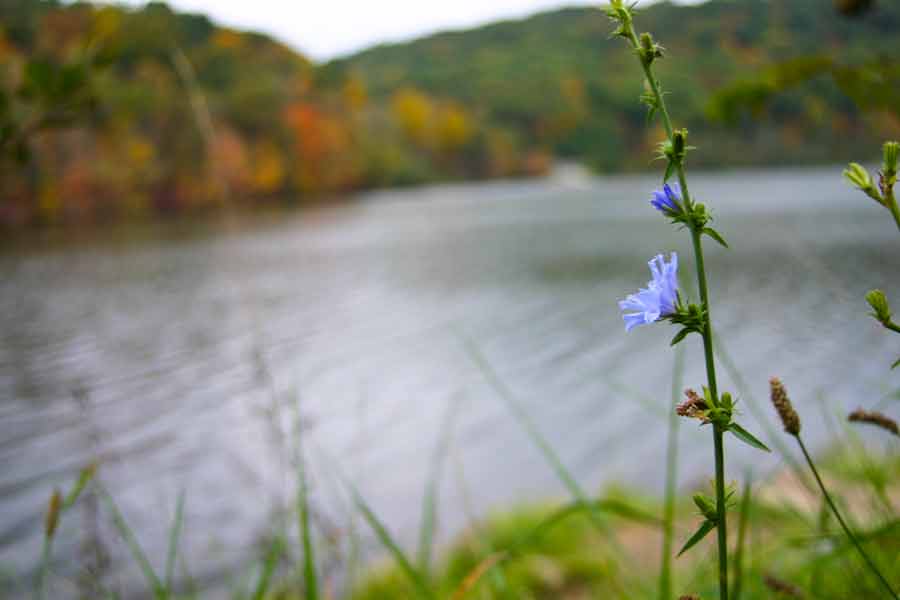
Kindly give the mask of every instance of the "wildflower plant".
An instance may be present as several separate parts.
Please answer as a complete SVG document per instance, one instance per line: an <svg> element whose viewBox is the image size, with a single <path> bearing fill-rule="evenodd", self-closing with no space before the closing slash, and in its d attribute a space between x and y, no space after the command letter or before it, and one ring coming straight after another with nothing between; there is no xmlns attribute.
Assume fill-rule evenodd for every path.
<svg viewBox="0 0 900 600"><path fill-rule="evenodd" d="M674 128L665 100L665 93L653 70L654 62L665 57L665 49L648 33L637 34L634 25L635 5L619 0L611 0L606 12L615 25L612 36L625 38L637 58L645 78L646 89L640 100L649 107L648 120L659 117L667 136L658 146L658 157L666 162L661 189L654 191L649 204L675 224L688 231L691 238L699 292L699 303L692 303L682 298L678 287L677 272L678 266L677 255L673 252L668 263L660 254L649 263L653 278L647 286L619 303L627 332L637 326L660 321L668 321L681 327L671 341L673 346L694 332L702 338L706 371L706 383L703 387L703 397L696 393L689 394L687 404L678 406L679 414L700 419L701 423L712 425L715 471L714 486L716 498L696 501L705 520L681 551L686 551L713 530L717 530L719 591L721 600L728 599L727 503L731 493L726 491L724 461L724 434L730 431L739 439L758 449L769 451L766 446L733 420L736 402L729 393L720 393L717 385L708 287L702 240L706 236L727 248L725 238L709 225L713 218L705 205L693 199L689 190L685 168L687 155L694 148L687 143L688 131Z"/></svg>
<svg viewBox="0 0 900 600"><path fill-rule="evenodd" d="M878 174L878 185L876 186L869 172L861 165L857 163L850 163L843 173L844 177L854 186L889 211L894 219L896 225L900 230L900 213L894 189L898 179L898 160L900 160L900 142L894 141L888 141L883 144L883 154L882 167ZM892 320L892 315L888 299L882 290L874 289L866 294L865 298L872 310L871 316L885 328L896 333L900 333L900 326ZM900 358L892 364L892 369L900 365Z"/></svg>
<svg viewBox="0 0 900 600"><path fill-rule="evenodd" d="M782 422L785 432L793 436L799 447L813 475L825 502L867 567L875 576L888 595L896 600L900 600L900 596L893 589L887 579L867 552L846 522L823 482L817 468L800 435L801 427L800 419L792 403L782 382L773 376L770 380L770 399ZM897 434L897 425L892 420L879 413L869 412L859 409L850 415L849 420L874 424Z"/></svg>

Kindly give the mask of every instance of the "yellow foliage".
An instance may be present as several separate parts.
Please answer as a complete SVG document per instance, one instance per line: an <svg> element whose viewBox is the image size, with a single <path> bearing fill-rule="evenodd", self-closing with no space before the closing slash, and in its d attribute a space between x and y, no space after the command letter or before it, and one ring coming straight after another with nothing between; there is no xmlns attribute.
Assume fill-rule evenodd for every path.
<svg viewBox="0 0 900 600"><path fill-rule="evenodd" d="M271 193L279 190L284 184L286 172L285 165L280 150L272 142L263 142L256 145L253 150L251 182L254 191L265 193Z"/></svg>
<svg viewBox="0 0 900 600"><path fill-rule="evenodd" d="M212 44L217 47L225 49L234 50L240 49L244 44L244 38L240 33L229 29L218 29L212 37Z"/></svg>
<svg viewBox="0 0 900 600"><path fill-rule="evenodd" d="M358 111L365 107L368 101L368 91L363 81L358 77L354 76L350 76L344 84L342 92L345 104L353 111Z"/></svg>
<svg viewBox="0 0 900 600"><path fill-rule="evenodd" d="M121 28L122 15L121 10L113 7L102 7L94 13L93 28L93 35L102 42L102 40L115 36Z"/></svg>
<svg viewBox="0 0 900 600"><path fill-rule="evenodd" d="M414 89L406 88L395 93L392 99L392 107L394 115L406 135L416 142L425 145L430 141L430 128L435 110L432 101L424 94Z"/></svg>
<svg viewBox="0 0 900 600"><path fill-rule="evenodd" d="M437 124L437 139L441 150L450 151L456 150L465 145L472 137L474 128L468 115L463 109L457 106L449 106L441 110Z"/></svg>

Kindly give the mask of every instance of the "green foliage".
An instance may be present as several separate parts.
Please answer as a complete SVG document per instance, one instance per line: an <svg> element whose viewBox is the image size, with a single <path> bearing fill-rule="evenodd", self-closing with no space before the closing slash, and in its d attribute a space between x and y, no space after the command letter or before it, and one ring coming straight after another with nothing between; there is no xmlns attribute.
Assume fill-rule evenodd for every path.
<svg viewBox="0 0 900 600"><path fill-rule="evenodd" d="M641 7L641 28L659 38L646 43L665 46L664 58L655 57L653 66L668 85L683 124L705 145L691 154L692 165L703 166L839 161L874 143L869 120L878 118L879 127L897 131L898 121L860 114L858 106L875 111L895 111L900 104L896 57L900 51L900 4L882 1L859 19L848 20L817 0L784 3L714 0L693 7L661 3ZM647 168L646 152L661 135L646 128L646 108L634 103L642 91L640 72L617 44L603 43L609 36L609 21L599 8L569 8L517 21L502 22L467 31L439 34L415 42L380 46L324 66L333 79L350 72L361 74L373 97L388 97L400 83L456 100L487 117L487 122L516 131L526 143L548 146L556 155L580 158L602 170ZM733 144L734 134L726 124L742 126L740 145ZM729 91L710 104L715 92L725 85ZM708 120L710 116L727 120L725 124ZM761 65L781 65L761 72Z"/></svg>

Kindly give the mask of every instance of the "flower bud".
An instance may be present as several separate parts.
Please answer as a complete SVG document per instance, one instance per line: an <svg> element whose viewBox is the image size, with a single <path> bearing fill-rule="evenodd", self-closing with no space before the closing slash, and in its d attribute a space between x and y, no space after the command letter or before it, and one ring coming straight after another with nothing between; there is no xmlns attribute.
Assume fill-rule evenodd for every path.
<svg viewBox="0 0 900 600"><path fill-rule="evenodd" d="M883 164L882 171L886 176L893 177L895 183L896 181L898 159L898 155L900 155L900 142L892 141L884 142L883 149Z"/></svg>
<svg viewBox="0 0 900 600"><path fill-rule="evenodd" d="M45 535L48 539L53 537L58 525L59 517L62 506L62 496L59 490L55 489L49 501L45 522Z"/></svg>
<svg viewBox="0 0 900 600"><path fill-rule="evenodd" d="M649 65L654 59L663 57L662 47L655 43L650 33L645 32L640 35L640 47L639 51L642 61Z"/></svg>
<svg viewBox="0 0 900 600"><path fill-rule="evenodd" d="M868 411L860 408L848 414L848 421L853 422L868 423L882 428L892 433L897 436L900 436L900 431L896 422L892 419L881 413L874 411Z"/></svg>
<svg viewBox="0 0 900 600"><path fill-rule="evenodd" d="M868 171L861 165L857 163L849 163L848 168L844 170L843 175L850 183L878 202L882 204L885 203L878 191L875 187Z"/></svg>
<svg viewBox="0 0 900 600"><path fill-rule="evenodd" d="M883 291L875 289L868 292L865 297L866 300L872 309L872 316L883 325L887 326L891 321L891 311L886 297Z"/></svg>
<svg viewBox="0 0 900 600"><path fill-rule="evenodd" d="M688 129L680 129L673 132L673 151L675 156L679 162L684 158L687 149L686 140L688 133Z"/></svg>
<svg viewBox="0 0 900 600"><path fill-rule="evenodd" d="M882 169L879 174L880 175L879 186L883 197L887 199L892 198L894 185L897 183L897 172L898 154L900 154L900 143L889 141L884 144L883 149L883 162Z"/></svg>
<svg viewBox="0 0 900 600"><path fill-rule="evenodd" d="M714 502L709 498L699 493L693 495L693 501L700 511L700 512L707 520L716 522L718 514Z"/></svg>
<svg viewBox="0 0 900 600"><path fill-rule="evenodd" d="M779 378L774 377L770 379L770 386L771 400L782 422L786 432L796 436L799 435L801 425L799 417L794 409L785 389Z"/></svg>

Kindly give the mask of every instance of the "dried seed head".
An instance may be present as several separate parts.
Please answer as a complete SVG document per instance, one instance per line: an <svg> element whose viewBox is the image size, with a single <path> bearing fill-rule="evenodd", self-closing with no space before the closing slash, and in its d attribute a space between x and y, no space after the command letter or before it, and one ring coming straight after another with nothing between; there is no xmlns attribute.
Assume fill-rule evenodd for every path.
<svg viewBox="0 0 900 600"><path fill-rule="evenodd" d="M686 400L676 406L676 412L679 416L699 419L705 423L708 422L706 412L709 407L706 402L697 392L692 389L685 389Z"/></svg>
<svg viewBox="0 0 900 600"><path fill-rule="evenodd" d="M785 431L793 435L799 435L801 425L799 417L794 409L785 389L780 380L775 377L771 377L770 384L771 400L783 424Z"/></svg>
<svg viewBox="0 0 900 600"><path fill-rule="evenodd" d="M799 588L785 581L779 579L771 575L764 575L764 583L768 588L777 593L788 597L797 598L803 598L803 594Z"/></svg>
<svg viewBox="0 0 900 600"><path fill-rule="evenodd" d="M62 496L59 490L55 489L49 501L45 522L45 534L48 539L53 537L57 527L59 519L59 515L62 507Z"/></svg>
<svg viewBox="0 0 900 600"><path fill-rule="evenodd" d="M885 415L876 411L867 411L860 408L848 414L848 421L866 423L878 426L900 437L900 430L896 421Z"/></svg>

